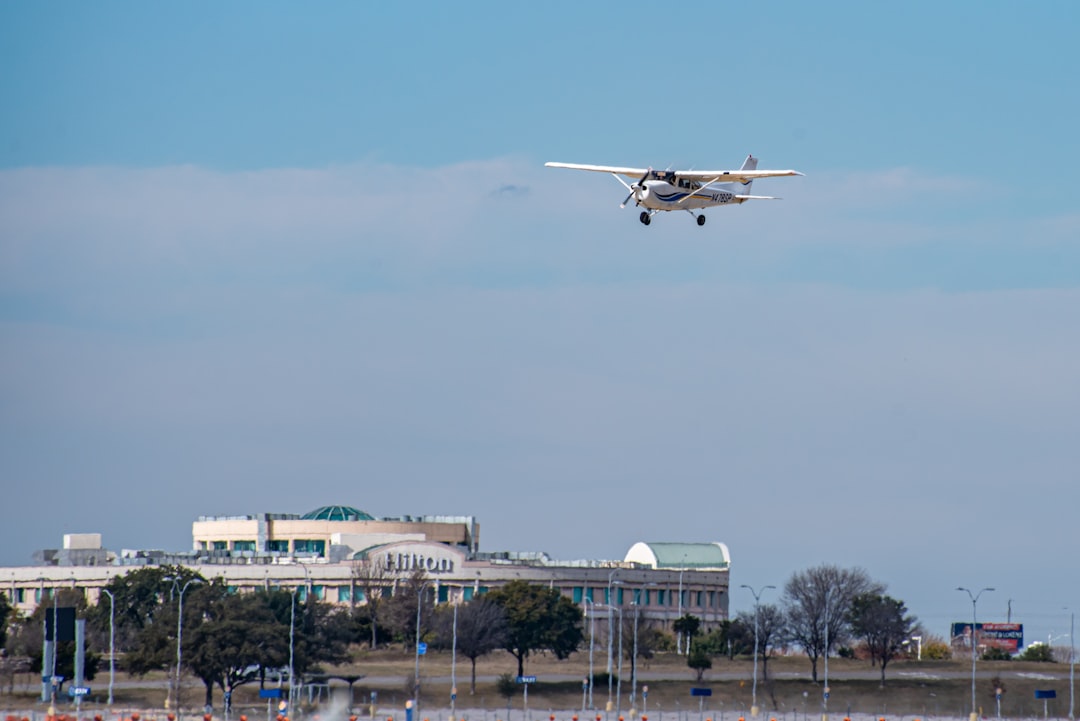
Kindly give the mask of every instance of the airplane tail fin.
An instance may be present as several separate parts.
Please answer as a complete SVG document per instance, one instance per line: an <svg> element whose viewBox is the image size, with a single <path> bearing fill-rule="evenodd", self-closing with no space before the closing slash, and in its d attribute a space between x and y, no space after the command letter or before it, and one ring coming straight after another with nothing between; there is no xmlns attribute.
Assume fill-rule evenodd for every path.
<svg viewBox="0 0 1080 721"><path fill-rule="evenodd" d="M742 165L741 170L757 170L758 159L751 154L749 154ZM753 180L750 180L742 184L741 194L749 196L750 194Z"/></svg>

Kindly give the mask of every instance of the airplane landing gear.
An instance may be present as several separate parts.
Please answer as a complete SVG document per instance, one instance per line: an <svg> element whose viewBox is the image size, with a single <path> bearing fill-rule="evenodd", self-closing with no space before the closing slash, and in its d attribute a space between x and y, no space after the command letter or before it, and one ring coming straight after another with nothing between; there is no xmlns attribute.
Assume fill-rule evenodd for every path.
<svg viewBox="0 0 1080 721"><path fill-rule="evenodd" d="M639 216L639 219L642 224L648 226L651 222L651 216L648 212L642 211Z"/></svg>
<svg viewBox="0 0 1080 721"><path fill-rule="evenodd" d="M702 214L697 216L696 221L699 226L703 226L704 225L706 221L706 217Z"/></svg>

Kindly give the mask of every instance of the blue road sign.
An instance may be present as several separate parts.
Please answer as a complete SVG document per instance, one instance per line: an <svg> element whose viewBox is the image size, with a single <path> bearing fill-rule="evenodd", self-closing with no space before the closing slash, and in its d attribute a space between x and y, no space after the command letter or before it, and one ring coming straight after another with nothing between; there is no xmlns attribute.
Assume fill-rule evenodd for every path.
<svg viewBox="0 0 1080 721"><path fill-rule="evenodd" d="M426 655L427 645L424 641L417 644L417 655Z"/></svg>
<svg viewBox="0 0 1080 721"><path fill-rule="evenodd" d="M703 697L710 697L712 694L712 690L708 688L699 688L695 687L691 689L691 696L696 697L700 696Z"/></svg>
<svg viewBox="0 0 1080 721"><path fill-rule="evenodd" d="M536 675L531 675L527 676L518 676L516 680L520 684L529 684L536 683L537 679Z"/></svg>
<svg viewBox="0 0 1080 721"><path fill-rule="evenodd" d="M83 687L73 686L68 689L68 695L73 697L80 696L85 696L89 694L91 690L90 687Z"/></svg>
<svg viewBox="0 0 1080 721"><path fill-rule="evenodd" d="M272 689L259 689L259 698L280 698L282 694L281 689L277 688Z"/></svg>
<svg viewBox="0 0 1080 721"><path fill-rule="evenodd" d="M1052 699L1056 698L1056 691L1052 689L1048 690L1040 690L1036 689L1033 696L1037 699Z"/></svg>

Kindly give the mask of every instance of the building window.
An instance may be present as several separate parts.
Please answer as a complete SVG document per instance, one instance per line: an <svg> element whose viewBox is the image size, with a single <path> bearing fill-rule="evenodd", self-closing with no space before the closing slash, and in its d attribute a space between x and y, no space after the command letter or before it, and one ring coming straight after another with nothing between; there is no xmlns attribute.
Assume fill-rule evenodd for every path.
<svg viewBox="0 0 1080 721"><path fill-rule="evenodd" d="M337 590L337 598L338 602L351 602L352 598L352 590L350 586L340 586Z"/></svg>
<svg viewBox="0 0 1080 721"><path fill-rule="evenodd" d="M711 608L715 608L715 592L709 590L708 595L708 606Z"/></svg>
<svg viewBox="0 0 1080 721"><path fill-rule="evenodd" d="M590 587L585 589L585 598L590 602L594 602L594 589Z"/></svg>
<svg viewBox="0 0 1080 721"><path fill-rule="evenodd" d="M227 593L231 595L237 593L238 591L238 587L234 585L231 585L227 586Z"/></svg>
<svg viewBox="0 0 1080 721"><path fill-rule="evenodd" d="M296 597L298 601L302 602L307 599L307 586L299 586L296 590Z"/></svg>
<svg viewBox="0 0 1080 721"><path fill-rule="evenodd" d="M573 603L577 604L581 604L583 600L584 595L584 591L583 587L573 587L572 592L572 597Z"/></svg>
<svg viewBox="0 0 1080 721"><path fill-rule="evenodd" d="M233 546L233 550L243 552L248 551L253 553L256 549L256 542L252 540L245 541L234 541Z"/></svg>
<svg viewBox="0 0 1080 721"><path fill-rule="evenodd" d="M471 586L466 586L463 590L463 600L468 601L472 599L474 590Z"/></svg>
<svg viewBox="0 0 1080 721"><path fill-rule="evenodd" d="M651 589L644 589L644 599L643 603L647 606L651 604Z"/></svg>
<svg viewBox="0 0 1080 721"><path fill-rule="evenodd" d="M704 607L704 591L698 591L697 596L696 603L697 607Z"/></svg>
<svg viewBox="0 0 1080 721"><path fill-rule="evenodd" d="M665 599L666 593L664 589L657 589L657 605L664 606L665 604Z"/></svg>
<svg viewBox="0 0 1080 721"><path fill-rule="evenodd" d="M437 603L447 603L449 600L449 586L444 585L440 585L438 591L438 598Z"/></svg>
<svg viewBox="0 0 1080 721"><path fill-rule="evenodd" d="M269 540L267 543L267 552L288 553L289 551L289 544L288 540Z"/></svg>
<svg viewBox="0 0 1080 721"><path fill-rule="evenodd" d="M296 539L293 543L295 553L312 553L321 556L325 555L325 540L317 539Z"/></svg>
<svg viewBox="0 0 1080 721"><path fill-rule="evenodd" d="M212 541L212 550L221 551L228 550L228 541Z"/></svg>
<svg viewBox="0 0 1080 721"><path fill-rule="evenodd" d="M15 590L15 596L14 601L17 603L23 603L25 599L25 589L19 588Z"/></svg>
<svg viewBox="0 0 1080 721"><path fill-rule="evenodd" d="M324 600L325 596L325 586L319 585L312 585L312 593L313 597L317 600Z"/></svg>
<svg viewBox="0 0 1080 721"><path fill-rule="evenodd" d="M617 590L617 604L620 606L624 605L624 590L621 586Z"/></svg>

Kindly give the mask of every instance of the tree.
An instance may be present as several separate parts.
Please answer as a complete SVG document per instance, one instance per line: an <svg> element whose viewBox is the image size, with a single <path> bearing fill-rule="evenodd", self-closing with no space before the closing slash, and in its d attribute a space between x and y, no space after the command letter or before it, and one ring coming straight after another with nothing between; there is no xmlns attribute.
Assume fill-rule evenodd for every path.
<svg viewBox="0 0 1080 721"><path fill-rule="evenodd" d="M883 594L884 586L872 580L862 568L842 569L832 565L823 565L794 573L785 585L781 601L787 623L787 636L802 648L812 663L812 681L817 682L817 660L844 640L848 632L849 611L854 597L866 593Z"/></svg>
<svg viewBox="0 0 1080 721"><path fill-rule="evenodd" d="M44 597L31 615L24 620L16 627L7 642L7 647L13 654L29 658L32 671L40 673L47 673L53 669L42 669L43 661L42 651L43 631L46 616L53 613L54 601ZM68 680L74 677L75 643L72 641L60 641L55 644L55 674ZM74 588L54 589L56 608L75 608L76 618L85 618L88 606L83 592ZM87 648L84 658L84 679L93 680L99 667L101 655ZM62 692L63 682L56 692Z"/></svg>
<svg viewBox="0 0 1080 721"><path fill-rule="evenodd" d="M1054 662L1052 646L1038 642L1034 642L1025 649L1016 659L1023 661L1044 662Z"/></svg>
<svg viewBox="0 0 1080 721"><path fill-rule="evenodd" d="M457 607L456 640L458 653L471 660L471 676L470 695L474 695L476 686L476 665L477 659L504 645L507 634L507 624L505 614L501 606L487 596L479 596ZM439 645L445 648L451 647L454 637L454 608L443 607L436 615L437 638Z"/></svg>
<svg viewBox="0 0 1080 721"><path fill-rule="evenodd" d="M532 651L549 650L562 661L578 648L582 639L582 615L577 606L554 589L521 581L515 580L492 592L487 596L502 608L507 620L507 634L503 647L518 660L518 675L524 675L524 660Z"/></svg>
<svg viewBox="0 0 1080 721"><path fill-rule="evenodd" d="M204 620L185 633L183 646L185 663L204 684L206 690L205 705L211 705L214 685L230 693L239 687L261 677L260 669L281 668L289 662L289 627L281 623L270 607L268 593L241 594L227 594L214 598L201 610ZM189 617L185 606L185 621Z"/></svg>
<svg viewBox="0 0 1080 721"><path fill-rule="evenodd" d="M370 648L374 650L377 646L379 633L380 613L383 607L384 595L387 592L392 579L392 575L385 565L379 564L375 558L370 557L364 560L354 563L352 570L353 585L361 591L365 602L363 606L354 607L354 617L358 622L370 626Z"/></svg>
<svg viewBox="0 0 1080 721"><path fill-rule="evenodd" d="M703 678L704 672L712 667L712 662L710 657L703 649L695 647L687 657L687 664L690 668L695 670L697 675L696 678L699 683Z"/></svg>
<svg viewBox="0 0 1080 721"><path fill-rule="evenodd" d="M434 603L431 593L427 592L425 572L421 569L415 569L405 581L399 582L393 596L383 604L381 613L385 624L408 649L415 642L417 635L417 610L418 602L422 606L420 610L421 636L425 624L430 624Z"/></svg>
<svg viewBox="0 0 1080 721"><path fill-rule="evenodd" d="M700 629L701 623L700 619L688 613L674 621L673 628L677 634L679 634L687 639L686 648L689 649L692 645L692 641Z"/></svg>
<svg viewBox="0 0 1080 721"><path fill-rule="evenodd" d="M783 640L785 625L784 614L776 604L762 604L757 606L756 625L757 652L762 664L763 680L768 681L768 660L774 654L776 645ZM755 611L742 611L737 616L737 624L746 631L749 651L753 654L755 635Z"/></svg>
<svg viewBox="0 0 1080 721"><path fill-rule="evenodd" d="M143 569L115 578L112 583L122 579L116 587L118 593L116 609L117 625L125 632L116 634L124 642L118 647L125 650L124 661L126 671L139 677L156 670L166 670L175 667L180 593L185 587L183 625L185 632L192 630L203 620L206 607L216 598L226 594L226 589L220 578L209 584L199 575L182 566ZM102 594L97 605L95 624L100 626L103 615L105 630L108 623L108 597ZM195 578L204 582L189 584Z"/></svg>
<svg viewBox="0 0 1080 721"><path fill-rule="evenodd" d="M6 594L0 594L0 649L5 648L7 640L7 627L8 619L13 609L10 605Z"/></svg>
<svg viewBox="0 0 1080 721"><path fill-rule="evenodd" d="M881 675L881 688L886 685L886 667L890 660L901 652L903 642L909 638L916 624L915 618L907 614L907 610L903 602L885 595L873 593L863 593L853 599L849 616L850 627L853 634L864 641L873 661L880 663Z"/></svg>

